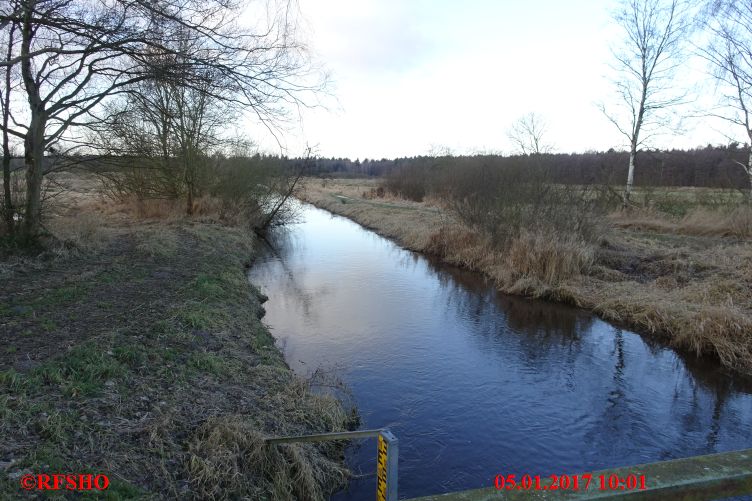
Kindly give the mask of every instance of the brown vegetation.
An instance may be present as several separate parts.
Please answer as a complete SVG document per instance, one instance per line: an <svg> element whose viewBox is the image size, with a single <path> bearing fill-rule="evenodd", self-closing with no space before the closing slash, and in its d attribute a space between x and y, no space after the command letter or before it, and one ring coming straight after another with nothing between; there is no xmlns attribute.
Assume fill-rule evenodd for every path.
<svg viewBox="0 0 752 501"><path fill-rule="evenodd" d="M689 208L662 212L654 208L626 214L618 211L599 217L587 231L555 231L550 225L539 230L522 227L501 246L479 225L466 224L447 198L427 194L425 203L391 198L388 202L360 197L362 193L376 187L378 181L349 180L327 181L325 187L320 180L308 179L304 199L324 209L352 218L412 250L438 255L446 262L482 272L494 279L502 291L561 301L590 309L605 318L663 338L679 349L716 357L727 367L752 374L752 243L750 239L750 208L743 206L718 209L699 207L696 201L707 195L696 190L664 193L673 200L686 200ZM633 197L645 195L637 190Z"/></svg>
<svg viewBox="0 0 752 501"><path fill-rule="evenodd" d="M676 219L667 218L665 214L661 214L654 210L643 211L637 210L627 214L621 213L612 215L612 220L617 227L631 229L699 236L706 236L752 238L752 206L743 205L729 209L723 210L712 210L705 208L694 209L683 217Z"/></svg>

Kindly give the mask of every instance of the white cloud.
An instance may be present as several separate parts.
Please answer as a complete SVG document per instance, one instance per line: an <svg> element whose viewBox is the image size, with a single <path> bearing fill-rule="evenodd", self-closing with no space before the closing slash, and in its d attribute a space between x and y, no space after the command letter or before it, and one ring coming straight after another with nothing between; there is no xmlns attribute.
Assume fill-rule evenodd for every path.
<svg viewBox="0 0 752 501"><path fill-rule="evenodd" d="M604 77L609 70L609 44L616 31L610 19L610 4L594 0L520 2L515 0L348 0L299 0L311 47L332 73L337 102L328 101L329 110L305 110L301 127L285 136L289 155L300 154L305 143L317 144L320 155L380 158L424 153L433 145L445 145L460 153L481 150L511 150L505 132L516 118L532 110L542 115L549 125L549 140L561 151L580 151L620 146L622 140L593 104L609 98L613 91ZM692 146L719 137L701 124L688 137L667 139L666 144ZM274 143L264 139L262 143L273 149Z"/></svg>

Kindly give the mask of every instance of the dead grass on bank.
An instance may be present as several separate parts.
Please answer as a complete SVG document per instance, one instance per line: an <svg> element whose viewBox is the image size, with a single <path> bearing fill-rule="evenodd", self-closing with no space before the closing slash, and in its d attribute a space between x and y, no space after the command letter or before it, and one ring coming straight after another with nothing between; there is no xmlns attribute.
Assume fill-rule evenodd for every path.
<svg viewBox="0 0 752 501"><path fill-rule="evenodd" d="M618 213L611 216L612 220L617 227L664 233L672 233L699 236L708 236L752 238L752 206L746 205L727 210L712 210L704 208L693 209L681 218L675 220L653 210L636 210L629 213Z"/></svg>
<svg viewBox="0 0 752 501"><path fill-rule="evenodd" d="M550 286L557 286L569 279L579 276L587 271L594 261L594 252L592 246L575 237L569 237L554 233L537 233L523 232L519 237L513 240L504 258L504 270L507 276L504 282L509 283L515 283L521 279L535 279Z"/></svg>
<svg viewBox="0 0 752 501"><path fill-rule="evenodd" d="M431 234L427 244L421 251L433 255L438 256L447 261L471 269L480 270L493 265L500 257L492 248L490 239L481 235L477 232L458 225L439 227L435 233Z"/></svg>
<svg viewBox="0 0 752 501"><path fill-rule="evenodd" d="M381 235L394 239L401 245L412 250L423 251L430 242L434 234L447 225L451 225L454 221L445 214L440 213L437 209L415 202L368 200L362 198L363 186L374 186L374 180L344 180L341 184L337 181L322 182L316 179L308 179L303 184L303 189L300 194L301 199L336 214L347 217L366 227L374 230Z"/></svg>
<svg viewBox="0 0 752 501"><path fill-rule="evenodd" d="M245 227L249 225L244 208L226 202L217 197L206 195L196 198L193 203L192 215L187 215L186 200L179 200L158 198L140 199L135 196L126 196L116 199L105 195L102 191L101 179L87 172L60 172L50 176L51 181L47 189L48 207L48 228L57 238L68 239L74 243L78 241L84 246L88 246L97 241L96 231L108 226L146 221L166 222L189 221L211 223L217 222L225 225Z"/></svg>
<svg viewBox="0 0 752 501"><path fill-rule="evenodd" d="M484 271L492 276L503 289L519 288L521 281L528 284L532 281L551 286L555 286L571 278L579 276L592 265L594 258L592 246L575 238L564 238L560 235L552 233L538 233L524 232L509 243L509 248L504 252L494 247L490 239L476 231L459 226L441 228L429 238L429 243L421 251L441 257L450 263L475 270Z"/></svg>
<svg viewBox="0 0 752 501"><path fill-rule="evenodd" d="M218 222L238 226L243 224L242 211L234 210L221 200L210 196L203 196L193 201L192 215L188 216L186 204L184 200L154 199L139 199L135 197L129 197L122 200L110 202L114 207L136 219L144 220L155 219L165 221L173 221L189 219L207 222Z"/></svg>
<svg viewBox="0 0 752 501"><path fill-rule="evenodd" d="M48 221L56 246L38 256L20 256L0 263L0 403L0 490L6 499L24 498L17 478L26 473L50 471L98 471L109 475L113 483L107 493L115 499L151 498L320 500L347 480L342 443L280 447L259 447L262 437L344 430L354 422L337 399L314 392L315 381L304 381L291 373L261 320L263 297L248 284L244 268L253 257L253 243L248 231L176 215L169 206L138 214L129 204L115 204L87 192Z"/></svg>
<svg viewBox="0 0 752 501"><path fill-rule="evenodd" d="M731 303L711 302L700 296L694 296L683 288L668 289L649 285L641 286L631 282L604 285L597 296L590 296L594 301L588 303L596 313L609 320L629 324L666 339L675 347L694 353L699 356L709 354L717 357L723 365L747 373L752 373L752 321L749 310Z"/></svg>
<svg viewBox="0 0 752 501"><path fill-rule="evenodd" d="M245 495L255 500L271 493L274 500L313 500L324 499L326 494L345 484L350 475L340 462L321 454L321 447L328 448L331 456L336 457L342 450L339 445L286 444L268 445L264 440L267 436L259 432L258 415L233 415L210 419L200 426L194 434L189 446L189 467L193 490L200 499L225 499L232 496ZM310 419L312 428L321 430L344 431L343 423L348 421L340 403L331 396L311 394L307 385L297 381L289 384L275 398L277 405L296 414L302 423ZM279 421L274 432L278 436L300 434L300 427L291 427L284 421Z"/></svg>
<svg viewBox="0 0 752 501"><path fill-rule="evenodd" d="M392 201L379 205L375 200L358 198L353 192L351 179L341 186L335 179L322 189L314 179L307 184L306 200L318 206L353 219L410 249L436 255L446 262L484 273L494 279L502 291L565 302L590 309L605 318L664 339L672 345L687 352L715 357L727 367L752 375L752 249L751 234L752 213L747 206L724 211L694 209L681 218L672 218L653 211L612 214L609 219L612 225L596 245L554 234L524 233L510 243L508 251L503 253L493 247L489 239L474 229L459 224L435 202ZM337 202L336 194L348 193L347 203Z"/></svg>

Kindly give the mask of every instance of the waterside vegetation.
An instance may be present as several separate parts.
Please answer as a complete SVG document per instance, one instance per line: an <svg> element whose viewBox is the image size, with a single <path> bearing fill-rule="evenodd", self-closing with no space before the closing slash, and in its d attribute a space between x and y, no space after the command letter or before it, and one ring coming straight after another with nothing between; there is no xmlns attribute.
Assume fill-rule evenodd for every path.
<svg viewBox="0 0 752 501"><path fill-rule="evenodd" d="M504 292L559 301L590 309L604 318L662 338L679 349L719 359L726 368L752 374L752 211L741 192L700 188L634 189L631 200L646 200L643 205L626 210L621 208L621 194L605 187L549 184L540 176L483 168L457 170L449 163L435 170L419 202L404 196L415 177L404 173L408 186L402 186L402 172L383 180L355 180L307 179L304 200L350 218L413 250L439 256L446 262L487 274Z"/></svg>

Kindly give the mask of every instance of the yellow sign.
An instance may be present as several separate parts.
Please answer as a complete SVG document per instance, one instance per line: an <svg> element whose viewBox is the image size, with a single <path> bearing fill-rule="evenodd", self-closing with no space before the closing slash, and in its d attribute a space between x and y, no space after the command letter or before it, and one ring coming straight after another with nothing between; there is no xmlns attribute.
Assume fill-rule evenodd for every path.
<svg viewBox="0 0 752 501"><path fill-rule="evenodd" d="M377 462L377 501L386 501L387 485L387 466L388 444L381 434L378 437Z"/></svg>

